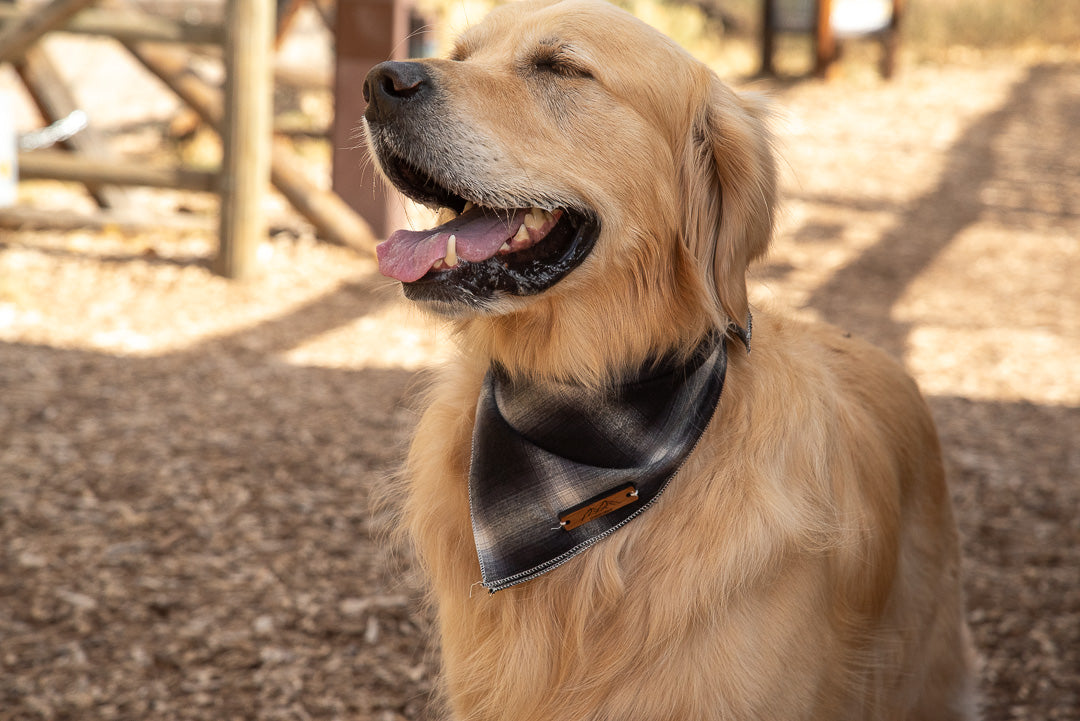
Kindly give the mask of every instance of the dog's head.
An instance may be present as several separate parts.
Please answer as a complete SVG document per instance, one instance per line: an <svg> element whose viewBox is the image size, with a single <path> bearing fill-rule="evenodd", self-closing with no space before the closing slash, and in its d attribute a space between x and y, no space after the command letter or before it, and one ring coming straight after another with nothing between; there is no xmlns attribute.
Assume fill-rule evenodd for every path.
<svg viewBox="0 0 1080 721"><path fill-rule="evenodd" d="M672 304L715 323L743 322L747 315L746 264L764 252L773 228L776 165L759 106L732 93L704 66L663 35L619 9L598 0L527 0L499 7L460 38L448 59L384 63L371 70L364 84L368 138L383 174L404 194L439 211L439 227L426 231L399 231L378 249L381 271L403 282L406 295L448 314L514 315L540 305L559 304L559 313L581 308L645 315Z"/></svg>

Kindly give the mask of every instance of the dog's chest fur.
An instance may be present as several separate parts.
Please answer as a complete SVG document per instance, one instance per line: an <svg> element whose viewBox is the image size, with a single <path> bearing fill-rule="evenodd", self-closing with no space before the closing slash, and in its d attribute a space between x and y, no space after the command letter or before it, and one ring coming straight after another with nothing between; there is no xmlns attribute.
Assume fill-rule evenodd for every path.
<svg viewBox="0 0 1080 721"><path fill-rule="evenodd" d="M863 668L860 658L872 644L903 645L894 625L929 622L926 618L876 620L890 603L902 609L911 605L887 589L895 567L896 511L872 490L846 489L846 499L829 495L829 472L889 474L869 452L864 469L839 468L829 446L882 444L881 434L837 387L830 363L861 364L864 347L837 339L844 350L817 345L766 321L752 357L733 357L717 418L666 494L640 519L550 574L490 596L480 586L466 484L473 414L484 371L482 364L457 363L438 384L439 392L420 424L409 462L414 478L407 516L438 605L446 688L457 717L484 719L564 719L889 718L851 705L897 683L898 669ZM901 429L913 455L933 450L932 427ZM840 627L827 622L843 594L848 608ZM861 380L894 386L888 375L872 372ZM792 387L823 389L791 399ZM791 350L779 349L770 336L779 334ZM686 683L708 685L686 694ZM890 363L869 352L877 367ZM880 537L866 534L867 526L880 530ZM783 441L797 434L797 448ZM757 429L763 414L770 427ZM787 368L771 379L770 369Z"/></svg>

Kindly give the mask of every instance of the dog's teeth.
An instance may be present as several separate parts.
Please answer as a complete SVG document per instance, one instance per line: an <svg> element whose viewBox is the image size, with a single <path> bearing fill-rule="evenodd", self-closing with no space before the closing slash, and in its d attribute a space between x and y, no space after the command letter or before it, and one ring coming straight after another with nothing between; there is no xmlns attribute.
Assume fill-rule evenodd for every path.
<svg viewBox="0 0 1080 721"><path fill-rule="evenodd" d="M444 259L440 258L433 263L431 267L434 270L440 270L446 267L444 263Z"/></svg>
<svg viewBox="0 0 1080 721"><path fill-rule="evenodd" d="M443 207L439 209L436 218L437 225L441 225L455 219L458 215L454 210L448 207Z"/></svg>
<svg viewBox="0 0 1080 721"><path fill-rule="evenodd" d="M516 242L524 242L529 240L530 238L526 224L522 224L519 228L515 235L513 236L512 240Z"/></svg>
<svg viewBox="0 0 1080 721"><path fill-rule="evenodd" d="M526 215L524 221L525 225L531 229L538 229L543 227L552 217L550 213L540 208L532 208Z"/></svg>
<svg viewBox="0 0 1080 721"><path fill-rule="evenodd" d="M474 207L475 207L475 204L471 201L467 201L464 207L462 213L467 212Z"/></svg>
<svg viewBox="0 0 1080 721"><path fill-rule="evenodd" d="M504 242L502 246L500 247L499 251L502 252L509 252L511 249L509 242Z"/></svg>
<svg viewBox="0 0 1080 721"><path fill-rule="evenodd" d="M450 267L455 267L457 264L456 247L456 235L450 235L447 244L445 260L446 265Z"/></svg>

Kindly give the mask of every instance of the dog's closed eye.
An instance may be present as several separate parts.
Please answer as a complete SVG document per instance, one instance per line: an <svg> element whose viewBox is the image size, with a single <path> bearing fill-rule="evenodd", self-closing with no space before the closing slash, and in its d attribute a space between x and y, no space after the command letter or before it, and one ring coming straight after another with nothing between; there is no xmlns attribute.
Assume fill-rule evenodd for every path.
<svg viewBox="0 0 1080 721"><path fill-rule="evenodd" d="M448 55L448 59L455 62L463 62L472 54L474 49L471 43L464 37L459 37Z"/></svg>
<svg viewBox="0 0 1080 721"><path fill-rule="evenodd" d="M527 66L531 71L569 78L592 79L593 75L582 58L575 54L573 48L558 41L550 40L544 41L528 56Z"/></svg>

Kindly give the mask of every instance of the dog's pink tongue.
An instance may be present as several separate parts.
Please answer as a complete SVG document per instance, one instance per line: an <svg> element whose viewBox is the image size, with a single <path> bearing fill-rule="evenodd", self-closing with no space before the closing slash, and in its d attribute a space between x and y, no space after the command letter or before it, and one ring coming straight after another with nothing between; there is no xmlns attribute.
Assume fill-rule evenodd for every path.
<svg viewBox="0 0 1080 721"><path fill-rule="evenodd" d="M451 235L455 235L456 257L472 262L483 261L495 255L503 244L511 239L523 222L527 209L508 211L496 211L481 207L474 207L456 218L433 229L420 231L398 230L376 248L380 273L403 282L413 282L425 275L436 261L446 256L447 243Z"/></svg>

